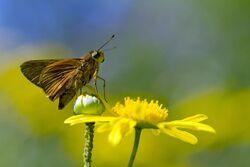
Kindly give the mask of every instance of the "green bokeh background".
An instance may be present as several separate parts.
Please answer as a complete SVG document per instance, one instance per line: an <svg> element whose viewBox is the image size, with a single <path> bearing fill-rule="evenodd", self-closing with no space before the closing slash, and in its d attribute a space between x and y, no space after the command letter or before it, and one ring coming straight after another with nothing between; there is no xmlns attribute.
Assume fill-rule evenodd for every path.
<svg viewBox="0 0 250 167"><path fill-rule="evenodd" d="M23 1L21 9L16 6L21 4L13 0L7 5L8 9L0 11L0 145L0 167L24 166L49 167L56 166L65 167L82 166L83 139L84 129L83 125L70 126L63 124L64 120L72 115L73 101L62 111L57 111L57 101L53 103L46 98L42 90L29 82L20 72L19 65L26 60L51 58L78 57L90 50L98 48L111 34L116 33L116 38L106 47L118 46L114 50L105 52L106 58L101 67L100 75L106 79L107 84L106 88L108 101L112 105L128 96L135 98L139 97L158 100L169 109L169 120L179 119L192 115L202 113L210 118L204 122L216 129L217 135L201 132L193 132L199 139L198 144L193 146L175 139L163 134L156 136L149 130L143 131L135 166L140 167L156 166L161 167L250 167L250 141L250 16L250 4L248 0L192 1L175 1L171 0L145 1L110 1L77 2L78 8L74 9L74 2L65 2L57 1L52 4L48 1L32 3L28 0ZM93 166L126 166L128 161L133 142L133 134L129 135L117 147L113 147L107 142L108 133L95 134L93 157ZM63 24L57 24L54 34L61 33L57 36L53 36L53 31L48 31L50 24L56 24L49 21L42 26L42 30L37 31L35 25L40 18L34 6L38 7L43 5L59 6L51 14L61 11L64 16L52 20ZM21 11L27 9L34 14L33 18L13 12L17 9ZM14 15L9 22L3 21L6 11ZM52 10L46 8L39 12L46 15ZM69 13L64 12L65 6L72 8Z"/></svg>

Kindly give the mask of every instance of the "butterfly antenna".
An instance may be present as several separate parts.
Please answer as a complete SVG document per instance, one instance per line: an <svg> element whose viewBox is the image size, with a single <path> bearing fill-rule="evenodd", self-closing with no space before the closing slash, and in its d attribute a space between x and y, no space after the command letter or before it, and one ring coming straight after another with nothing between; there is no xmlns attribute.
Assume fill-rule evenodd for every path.
<svg viewBox="0 0 250 167"><path fill-rule="evenodd" d="M109 51L117 48L115 45L114 47L105 49L101 51Z"/></svg>
<svg viewBox="0 0 250 167"><path fill-rule="evenodd" d="M110 39L103 44L97 51L101 51L99 50L101 49L112 40L115 36L115 34L113 34Z"/></svg>

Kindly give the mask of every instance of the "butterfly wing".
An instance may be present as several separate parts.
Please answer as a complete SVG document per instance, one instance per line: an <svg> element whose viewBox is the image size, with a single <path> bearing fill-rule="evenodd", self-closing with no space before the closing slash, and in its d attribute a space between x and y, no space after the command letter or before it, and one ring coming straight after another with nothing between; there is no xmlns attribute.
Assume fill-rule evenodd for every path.
<svg viewBox="0 0 250 167"><path fill-rule="evenodd" d="M81 58L56 60L52 59L46 60L33 60L25 62L21 66L21 70L24 75L33 83L42 88L47 96L53 101L59 97L59 104L58 108L60 109L64 108L69 101L74 97L76 93L79 89L90 81L96 69L95 65L95 61L93 60L91 55L88 54Z"/></svg>
<svg viewBox="0 0 250 167"><path fill-rule="evenodd" d="M64 90L69 89L74 82L73 82L75 77L76 78L79 74L79 67L80 69L82 63L81 60L83 59L64 59L60 61L58 61L49 65L41 72L40 79L40 83L44 91L49 98L49 99L53 101L57 98L62 94L63 94Z"/></svg>
<svg viewBox="0 0 250 167"><path fill-rule="evenodd" d="M72 99L76 94L76 89L68 89L66 90L60 95L59 100L58 109L60 110L64 108Z"/></svg>
<svg viewBox="0 0 250 167"><path fill-rule="evenodd" d="M54 63L55 62L60 60L52 59L48 59L46 60L32 60L24 62L20 67L22 72L26 78L34 84L40 87L41 87L40 83L39 82L40 75L43 69L50 64Z"/></svg>

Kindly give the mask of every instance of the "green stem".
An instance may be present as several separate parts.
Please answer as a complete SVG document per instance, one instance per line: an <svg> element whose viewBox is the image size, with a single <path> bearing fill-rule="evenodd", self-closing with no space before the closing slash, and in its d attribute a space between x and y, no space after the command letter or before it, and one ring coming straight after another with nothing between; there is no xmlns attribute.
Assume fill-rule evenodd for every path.
<svg viewBox="0 0 250 167"><path fill-rule="evenodd" d="M133 149L131 154L129 162L128 167L132 167L135 159L139 144L140 140L140 137L142 129L137 127L135 127L135 136Z"/></svg>
<svg viewBox="0 0 250 167"><path fill-rule="evenodd" d="M85 126L85 141L84 152L83 156L84 160L84 167L91 167L91 161L92 163L91 159L93 146L94 130L94 124L96 123L92 122L89 122L91 123L86 123Z"/></svg>

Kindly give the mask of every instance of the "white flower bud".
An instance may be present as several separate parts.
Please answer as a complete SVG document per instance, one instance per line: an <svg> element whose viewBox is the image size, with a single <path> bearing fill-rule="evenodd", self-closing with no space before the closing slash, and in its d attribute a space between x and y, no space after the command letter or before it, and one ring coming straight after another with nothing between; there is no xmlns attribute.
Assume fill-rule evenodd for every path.
<svg viewBox="0 0 250 167"><path fill-rule="evenodd" d="M104 111L105 110L104 106L100 100L94 96L86 95L79 95L77 99L74 106L74 113L78 115L78 114L95 115L101 115Z"/></svg>

